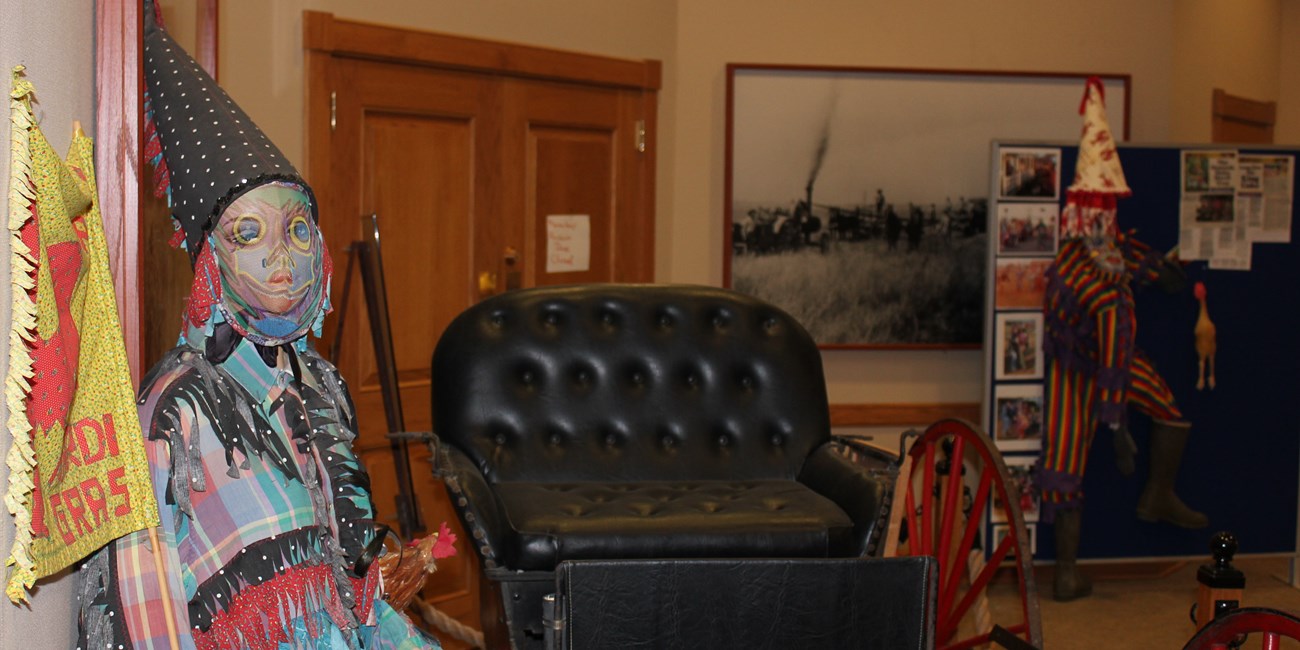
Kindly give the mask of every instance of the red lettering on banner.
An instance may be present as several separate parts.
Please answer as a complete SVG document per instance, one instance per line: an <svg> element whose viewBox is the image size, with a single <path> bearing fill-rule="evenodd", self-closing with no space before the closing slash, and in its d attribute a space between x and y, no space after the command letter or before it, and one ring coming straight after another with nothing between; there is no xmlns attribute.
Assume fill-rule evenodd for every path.
<svg viewBox="0 0 1300 650"><path fill-rule="evenodd" d="M126 485L122 482L125 477L125 467L116 467L109 471L107 475L111 495L122 497L122 503L115 507L114 512L114 516L125 516L131 512L130 494Z"/></svg>
<svg viewBox="0 0 1300 650"><path fill-rule="evenodd" d="M79 488L80 486L65 489L61 494L67 507L73 526L75 534L79 536L90 532L91 528L85 518L85 510Z"/></svg>
<svg viewBox="0 0 1300 650"><path fill-rule="evenodd" d="M107 501L104 489L97 478L92 477L83 481L80 486L86 508L95 527L101 526L108 518Z"/></svg>
<svg viewBox="0 0 1300 650"><path fill-rule="evenodd" d="M51 510L54 516L55 526L61 538L65 544L70 544L74 542L75 538L69 529L65 511L61 506L61 499L59 494L53 494L50 500Z"/></svg>
<svg viewBox="0 0 1300 650"><path fill-rule="evenodd" d="M89 465L103 459L105 450L103 429L98 422L90 418L86 418L76 423L73 427L77 444L81 455L80 460L82 465Z"/></svg>

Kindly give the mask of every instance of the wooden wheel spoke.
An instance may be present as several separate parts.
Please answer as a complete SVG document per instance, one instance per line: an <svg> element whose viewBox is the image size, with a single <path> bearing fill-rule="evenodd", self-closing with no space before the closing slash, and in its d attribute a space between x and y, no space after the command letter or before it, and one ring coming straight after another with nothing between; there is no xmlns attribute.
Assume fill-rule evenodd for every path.
<svg viewBox="0 0 1300 650"><path fill-rule="evenodd" d="M962 494L962 462L965 442L962 437L958 436L953 438L953 449L948 461L948 477L946 489L943 495L943 499L938 546L939 550L937 557L945 558L950 557L951 538L955 517L960 513L959 506Z"/></svg>
<svg viewBox="0 0 1300 650"><path fill-rule="evenodd" d="M1001 563L1006 558L1014 543L1014 536L1008 535L1001 542L981 571L972 582L970 588L956 607L948 614L946 620L940 624L940 638L945 638L945 630L950 635L956 628L979 594L985 591L994 574ZM940 611L941 617L945 613Z"/></svg>
<svg viewBox="0 0 1300 650"><path fill-rule="evenodd" d="M930 512L934 497L934 479L936 470L935 463L935 443L930 443L925 446L925 461L923 465L923 489L921 507L921 518L920 545L917 554L933 555L932 537L933 527L933 520Z"/></svg>
<svg viewBox="0 0 1300 650"><path fill-rule="evenodd" d="M986 468L981 473L979 485L972 506L972 510L966 524L962 539L958 548L957 557L968 557L974 542L975 537L982 525L983 506L987 502L992 482L992 473ZM942 583L939 598L939 611L945 611L950 606L959 586L963 573L964 564L953 562L948 570L948 574L945 579L941 574Z"/></svg>

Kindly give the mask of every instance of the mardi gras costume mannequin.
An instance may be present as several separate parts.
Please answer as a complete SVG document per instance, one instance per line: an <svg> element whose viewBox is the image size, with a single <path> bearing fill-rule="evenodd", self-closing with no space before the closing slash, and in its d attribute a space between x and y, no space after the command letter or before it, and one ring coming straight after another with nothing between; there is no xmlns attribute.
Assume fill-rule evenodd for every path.
<svg viewBox="0 0 1300 650"><path fill-rule="evenodd" d="M1061 218L1061 246L1049 271L1045 300L1046 418L1045 450L1037 481L1043 491L1044 519L1053 522L1057 545L1054 596L1058 601L1088 596L1092 587L1076 566L1083 492L1081 483L1095 429L1103 423L1115 434L1117 460L1123 473L1131 474L1136 447L1126 429L1128 406L1152 417L1150 476L1136 508L1140 519L1165 522L1194 529L1209 524L1204 515L1189 508L1174 494L1173 487L1190 426L1183 420L1171 390L1136 344L1135 288L1151 281L1173 290L1181 282L1181 268L1128 233L1120 233L1116 224L1116 200L1130 194L1106 120L1101 82L1089 78L1081 111L1085 116L1075 175Z"/></svg>
<svg viewBox="0 0 1300 650"><path fill-rule="evenodd" d="M183 648L415 648L438 647L382 600L368 478L350 449L355 430L351 400L338 372L306 345L306 333L318 327L329 306L330 260L316 224L316 201L308 185L232 100L154 22L146 6L146 107L160 182L168 189L179 241L194 261L195 278L179 346L166 355L143 379L138 404L161 520L156 548L144 531L115 540L82 569L81 648L169 648L173 641Z"/></svg>

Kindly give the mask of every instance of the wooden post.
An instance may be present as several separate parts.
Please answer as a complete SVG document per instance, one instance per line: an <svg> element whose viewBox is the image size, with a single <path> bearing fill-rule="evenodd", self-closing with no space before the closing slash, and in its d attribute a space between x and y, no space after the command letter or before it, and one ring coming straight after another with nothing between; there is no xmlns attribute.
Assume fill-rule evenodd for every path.
<svg viewBox="0 0 1300 650"><path fill-rule="evenodd" d="M1238 548L1237 540L1231 533L1224 531L1213 535L1210 544L1210 549L1214 559L1214 563L1202 565L1197 571L1198 593L1194 617L1195 624L1198 631L1218 617L1239 607L1245 584L1245 577L1243 573L1232 566L1231 561Z"/></svg>

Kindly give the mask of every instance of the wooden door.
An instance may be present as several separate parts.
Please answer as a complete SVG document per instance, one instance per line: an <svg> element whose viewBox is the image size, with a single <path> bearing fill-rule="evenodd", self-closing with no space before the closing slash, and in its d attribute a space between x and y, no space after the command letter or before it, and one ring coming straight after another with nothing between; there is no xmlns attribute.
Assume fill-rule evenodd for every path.
<svg viewBox="0 0 1300 650"><path fill-rule="evenodd" d="M474 301L505 289L557 282L650 281L653 267L653 149L641 145L653 128L658 63L621 61L340 21L325 13L305 12L308 87L308 175L321 203L321 226L335 261L334 301L340 301L349 243L361 235L361 218L377 213L405 424L412 431L431 429L430 364L434 346L446 324ZM325 342L343 330L337 364L351 388L360 422L357 448L372 477L374 497L381 521L394 525L396 485L376 367L357 278L344 321L327 320ZM461 541L457 558L441 561L423 596L459 621L479 627L479 577L472 539L459 527L442 483L432 476L426 450L411 449L417 505L427 531L447 520ZM588 227L587 264L546 268L549 216L582 216ZM449 649L459 645L441 634Z"/></svg>
<svg viewBox="0 0 1300 650"><path fill-rule="evenodd" d="M515 240L523 243L521 260L523 286L599 282L649 282L653 263L653 220L646 217L646 192L652 189L644 158L645 111L643 94L610 88L530 80L508 80L503 89L504 146L508 158L521 161L508 169L523 176L506 180L523 189L522 206L506 206L507 214L523 214Z"/></svg>
<svg viewBox="0 0 1300 650"><path fill-rule="evenodd" d="M474 178L494 161L490 141L480 131L492 120L485 109L488 86L470 76L384 63L340 60L331 72L333 87L347 90L336 95L336 126L327 203L322 202L321 224L336 264L334 299L339 301L348 259L347 244L362 237L362 216L377 215L396 361L405 425L412 431L431 431L429 365L441 329L474 299L470 249L476 212L491 204L492 197L475 189ZM398 530L395 502L399 489L389 442L376 361L358 272L354 271L337 364L348 382L357 410L359 438L354 447L369 471L378 519ZM442 562L423 596L449 615L467 622L477 622L478 580L473 552L461 543L462 555ZM427 448L410 446L412 476L424 533L436 531L439 523L447 520L461 541L470 539L458 525L443 485L432 474Z"/></svg>

